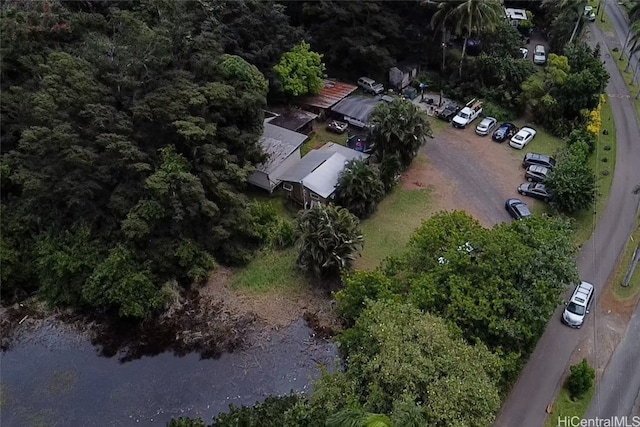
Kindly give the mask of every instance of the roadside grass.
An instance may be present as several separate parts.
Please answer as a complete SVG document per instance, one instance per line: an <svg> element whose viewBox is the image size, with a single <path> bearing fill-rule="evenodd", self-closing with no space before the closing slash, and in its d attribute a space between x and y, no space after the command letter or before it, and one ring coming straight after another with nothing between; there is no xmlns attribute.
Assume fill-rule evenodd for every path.
<svg viewBox="0 0 640 427"><path fill-rule="evenodd" d="M308 280L304 276L296 267L297 250L294 246L283 250L267 249L261 250L248 265L236 271L231 281L233 288L241 288L258 293L276 291L283 291L289 293L294 293L303 289L307 286Z"/></svg>
<svg viewBox="0 0 640 427"><path fill-rule="evenodd" d="M614 34L614 29L611 20L604 10L604 0L600 9L601 9L596 17L597 24L603 31L607 33ZM588 0L588 4L592 6L597 10L599 0Z"/></svg>
<svg viewBox="0 0 640 427"><path fill-rule="evenodd" d="M420 226L423 221L433 214L431 207L432 190L428 189L414 190L405 190L400 183L379 205L375 214L362 222L362 226L364 238L364 248L361 255L355 262L355 268L359 270L372 270L379 266L381 261L391 255L400 255L404 250L414 230ZM418 158L413 162L427 161L423 158Z"/></svg>
<svg viewBox="0 0 640 427"><path fill-rule="evenodd" d="M303 156L313 149L318 149L328 142L333 142L342 145L346 145L348 135L347 132L342 134L338 134L328 131L326 128L327 123L316 123L314 126L314 130L313 134L309 140L302 145L301 150L301 155Z"/></svg>
<svg viewBox="0 0 640 427"><path fill-rule="evenodd" d="M620 58L620 54L615 52L611 59L614 59L621 74L629 90L630 95L634 101L635 110L639 121L640 121L640 99L637 99L637 96L640 90L640 88L633 80L633 71L636 64L633 64L634 66L629 67L629 71L625 71L627 66L628 56L627 51L621 61Z"/></svg>
<svg viewBox="0 0 640 427"><path fill-rule="evenodd" d="M636 296L640 290L640 265L637 266L632 276L628 287L621 287L632 261L633 254L640 242L640 217L638 217L636 223L636 227L633 232L625 247L622 258L614 279L613 292L614 297L618 300L627 300Z"/></svg>
<svg viewBox="0 0 640 427"><path fill-rule="evenodd" d="M553 413L548 416L544 427L556 427L560 425L558 420L570 419L572 417L578 417L582 419L587 410L595 391L595 385L593 385L589 391L581 398L574 401L570 398L569 393L564 387L561 390L553 405Z"/></svg>

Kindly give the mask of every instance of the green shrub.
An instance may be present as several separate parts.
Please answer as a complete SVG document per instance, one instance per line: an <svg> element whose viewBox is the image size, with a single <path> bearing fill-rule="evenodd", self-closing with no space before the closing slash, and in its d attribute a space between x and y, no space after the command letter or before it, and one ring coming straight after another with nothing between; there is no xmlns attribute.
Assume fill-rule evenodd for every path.
<svg viewBox="0 0 640 427"><path fill-rule="evenodd" d="M586 359L584 359L578 364L570 367L571 374L567 380L566 387L570 394L572 399L577 399L583 396L593 385L595 377L595 371L588 363Z"/></svg>
<svg viewBox="0 0 640 427"><path fill-rule="evenodd" d="M292 221L280 218L275 225L270 234L268 240L268 245L280 249L282 249L293 245L295 241L295 227Z"/></svg>
<svg viewBox="0 0 640 427"><path fill-rule="evenodd" d="M513 120L512 112L505 109L490 101L484 101L483 104L483 115L493 117L497 119L500 122Z"/></svg>

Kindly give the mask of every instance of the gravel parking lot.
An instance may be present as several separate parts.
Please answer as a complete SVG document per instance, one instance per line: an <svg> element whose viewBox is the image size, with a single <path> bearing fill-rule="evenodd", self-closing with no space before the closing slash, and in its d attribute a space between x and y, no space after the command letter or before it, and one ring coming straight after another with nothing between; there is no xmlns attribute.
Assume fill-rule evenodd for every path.
<svg viewBox="0 0 640 427"><path fill-rule="evenodd" d="M506 143L494 143L490 136L480 137L475 134L475 127L480 121L476 120L464 130L447 128L439 132L422 147L421 151L429 160L413 167L408 171L403 180L405 187L433 185L435 195L434 202L438 204L438 210L465 210L488 227L511 219L504 207L505 200L511 197L517 197L531 205L538 202L530 198L518 196L517 186L525 181L521 161L527 151L535 151L535 140L523 150L515 150Z"/></svg>

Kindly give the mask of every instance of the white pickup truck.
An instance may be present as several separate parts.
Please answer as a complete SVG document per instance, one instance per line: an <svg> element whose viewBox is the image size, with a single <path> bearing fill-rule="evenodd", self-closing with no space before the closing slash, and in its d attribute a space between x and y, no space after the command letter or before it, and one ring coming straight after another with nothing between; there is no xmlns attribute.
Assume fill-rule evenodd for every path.
<svg viewBox="0 0 640 427"><path fill-rule="evenodd" d="M463 129L469 124L479 117L482 112L482 102L474 99L469 101L464 108L462 108L452 120L452 124L454 127Z"/></svg>

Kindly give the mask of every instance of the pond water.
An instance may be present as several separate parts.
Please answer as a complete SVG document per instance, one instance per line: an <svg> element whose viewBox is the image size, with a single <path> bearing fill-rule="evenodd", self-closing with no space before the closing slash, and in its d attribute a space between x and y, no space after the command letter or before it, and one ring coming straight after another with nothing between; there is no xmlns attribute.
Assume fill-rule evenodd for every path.
<svg viewBox="0 0 640 427"><path fill-rule="evenodd" d="M14 426L91 426L164 425L173 417L201 417L208 423L214 415L227 411L229 405L251 405L271 395L284 395L291 391L310 392L312 379L319 377L321 364L332 370L339 356L335 344L313 338L312 332L302 319L283 330L269 334L252 347L224 354L220 358L203 360L196 353L181 357L168 353L123 363L118 362L118 357L104 358L85 336L54 323L23 334L16 341L10 350L0 355L0 380L2 393L0 423L3 427Z"/></svg>

